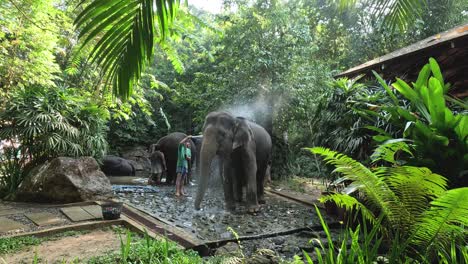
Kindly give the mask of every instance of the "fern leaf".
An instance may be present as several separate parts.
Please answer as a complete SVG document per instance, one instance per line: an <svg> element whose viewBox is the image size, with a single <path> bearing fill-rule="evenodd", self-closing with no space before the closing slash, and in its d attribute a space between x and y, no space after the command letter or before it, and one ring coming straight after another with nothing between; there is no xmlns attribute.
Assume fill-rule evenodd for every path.
<svg viewBox="0 0 468 264"><path fill-rule="evenodd" d="M468 226L468 187L449 190L443 195L431 202L431 207L423 216L419 224L415 226L413 233L414 237L413 242L414 244L423 248L428 248L437 244L449 247L451 241L457 238L464 238L467 234L465 227Z"/></svg>
<svg viewBox="0 0 468 264"><path fill-rule="evenodd" d="M336 167L335 171L343 174L342 180L349 180L356 184L358 190L363 193L366 198L371 210L376 209L383 213L390 221L399 218L393 214L399 214L399 210L395 210L395 206L391 206L398 199L395 195L385 183L383 180L362 164L347 156L325 148L319 147L313 148L305 148L315 154L323 156L326 162L335 166Z"/></svg>
<svg viewBox="0 0 468 264"><path fill-rule="evenodd" d="M409 146L406 142L410 140L404 139L394 139L392 140L388 140L378 146L374 152L371 156L371 160L374 162L380 161L381 160L389 162L393 164L396 164L395 155L399 152L401 151L413 156Z"/></svg>
<svg viewBox="0 0 468 264"><path fill-rule="evenodd" d="M348 211L356 210L361 212L365 219L369 220L372 223L376 223L377 219L373 213L363 204L353 197L345 194L341 194L337 193L336 194L332 194L323 196L320 198L320 202L324 203L328 201L334 202L339 207L345 208Z"/></svg>

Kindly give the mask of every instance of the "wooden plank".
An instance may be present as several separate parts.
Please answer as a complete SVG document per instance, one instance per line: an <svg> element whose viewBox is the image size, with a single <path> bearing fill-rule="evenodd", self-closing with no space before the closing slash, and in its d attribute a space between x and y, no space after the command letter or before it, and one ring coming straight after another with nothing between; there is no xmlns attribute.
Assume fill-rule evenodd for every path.
<svg viewBox="0 0 468 264"><path fill-rule="evenodd" d="M123 225L126 223L121 219L116 220L100 221L84 222L70 225L54 227L37 231L28 232L17 234L3 236L6 237L24 237L28 236L43 237L52 235L60 233L67 231L80 231L96 229L110 226L115 225Z"/></svg>

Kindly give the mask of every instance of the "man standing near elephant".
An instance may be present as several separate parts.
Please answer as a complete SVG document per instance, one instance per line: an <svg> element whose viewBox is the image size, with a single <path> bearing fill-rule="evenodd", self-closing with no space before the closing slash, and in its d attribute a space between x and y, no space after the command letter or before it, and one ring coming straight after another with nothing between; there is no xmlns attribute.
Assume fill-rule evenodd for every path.
<svg viewBox="0 0 468 264"><path fill-rule="evenodd" d="M187 177L189 165L188 165L191 158L190 142L188 141L191 137L190 135L186 137L179 143L178 151L177 166L176 191L176 196L187 195L184 191L184 186L185 178Z"/></svg>

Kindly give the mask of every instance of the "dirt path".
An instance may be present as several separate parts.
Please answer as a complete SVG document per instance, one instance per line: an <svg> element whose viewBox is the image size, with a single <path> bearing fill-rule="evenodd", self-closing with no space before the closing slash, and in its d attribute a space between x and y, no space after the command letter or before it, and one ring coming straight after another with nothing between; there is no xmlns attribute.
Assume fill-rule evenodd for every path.
<svg viewBox="0 0 468 264"><path fill-rule="evenodd" d="M39 246L31 248L12 254L4 256L0 256L0 263L32 263L34 256L34 252L37 252L39 257L42 261L42 263L62 263L63 260L71 261L76 259L85 260L95 256L103 255L111 251L116 251L120 249L120 241L117 234L110 230L97 230L89 233L77 236L65 237L57 240L42 242ZM1 261L3 257L4 262Z"/></svg>

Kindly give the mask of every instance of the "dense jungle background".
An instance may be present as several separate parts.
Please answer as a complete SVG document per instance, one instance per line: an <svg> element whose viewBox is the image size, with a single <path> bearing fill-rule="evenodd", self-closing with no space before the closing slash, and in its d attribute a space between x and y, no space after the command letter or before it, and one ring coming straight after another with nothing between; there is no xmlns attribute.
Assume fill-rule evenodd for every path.
<svg viewBox="0 0 468 264"><path fill-rule="evenodd" d="M373 82L358 85L353 82L334 83L333 76L341 71L468 21L467 1L430 1L418 19L403 31L384 25L384 17L372 12L371 3L365 1L344 11L336 1L225 1L223 13L213 14L193 7L181 8L165 42L156 46L155 59L142 75L142 80L134 86L132 95L125 102L112 96L97 66L88 59L91 47L79 48L78 35L73 26L79 1L3 1L0 7L2 23L0 33L0 77L2 121L21 118L23 126L2 133L2 138L17 136L28 143L40 131L48 140L32 151L32 155L89 154L99 157L106 151L113 153L130 146L139 145L147 146L169 132L179 131L195 135L200 133L205 115L213 110L228 110L255 120L265 126L274 138L276 150L273 173L277 178L292 175L311 176L316 174L316 167L299 149L306 146L326 146L357 157L366 157L373 144L369 130L363 129L365 120L358 116L349 102L376 102L386 99ZM83 138L76 141L68 137ZM54 115L58 111L62 116Z"/></svg>
<svg viewBox="0 0 468 264"><path fill-rule="evenodd" d="M457 26L468 24L468 0L386 1L264 0L224 0L222 12L212 13L182 1L175 13L170 5L166 14L154 5L155 35L145 35L146 31L137 27L127 34L134 24L111 22L116 17L134 18L137 4L151 8L153 1L134 1L127 5L114 0L115 11L99 11L98 1L64 0L2 0L0 4L0 138L5 144L0 160L0 198L13 194L30 169L50 158L61 156L93 156L98 160L106 154L117 154L136 146L148 147L166 134L177 131L192 135L201 134L205 116L212 111L227 111L253 120L265 127L273 139L272 179L286 179L296 176L321 179L328 185L340 176L333 169L346 175L345 179L357 182L346 190L350 193L365 186L364 194L377 203L361 213L389 228L383 234L397 237L412 229L415 220L409 216L422 215L431 202L453 187L466 187L468 156L468 124L466 99L449 96L449 86L443 79L444 69L439 69L436 60L429 60L417 80L402 81L378 76L350 79L333 77L347 69ZM417 198L399 201L410 213L396 221L397 206L387 202L394 193L380 199L375 188L358 175L381 177L386 173L392 176L417 175L421 181L436 174L447 178L432 180L441 188L398 190L400 180L389 181L389 189L403 196L414 192ZM126 50L125 38L136 41L150 38L153 45ZM462 226L468 220L466 203L452 222ZM340 205L351 207L358 203L355 198L332 197ZM403 218L411 223L395 230L392 224L404 222ZM385 12L391 7L397 10L391 18ZM385 213L383 217L369 216L376 211ZM466 188L460 188L459 194L466 198ZM385 3L402 3L398 6L380 6ZM432 248L421 242L414 247ZM434 253L429 250L425 252L430 260ZM324 164L319 156L324 156L329 164ZM424 233L414 235L424 241ZM147 57L152 59L147 63L139 63ZM452 195L451 201L463 200ZM410 210L418 207L417 214Z"/></svg>

